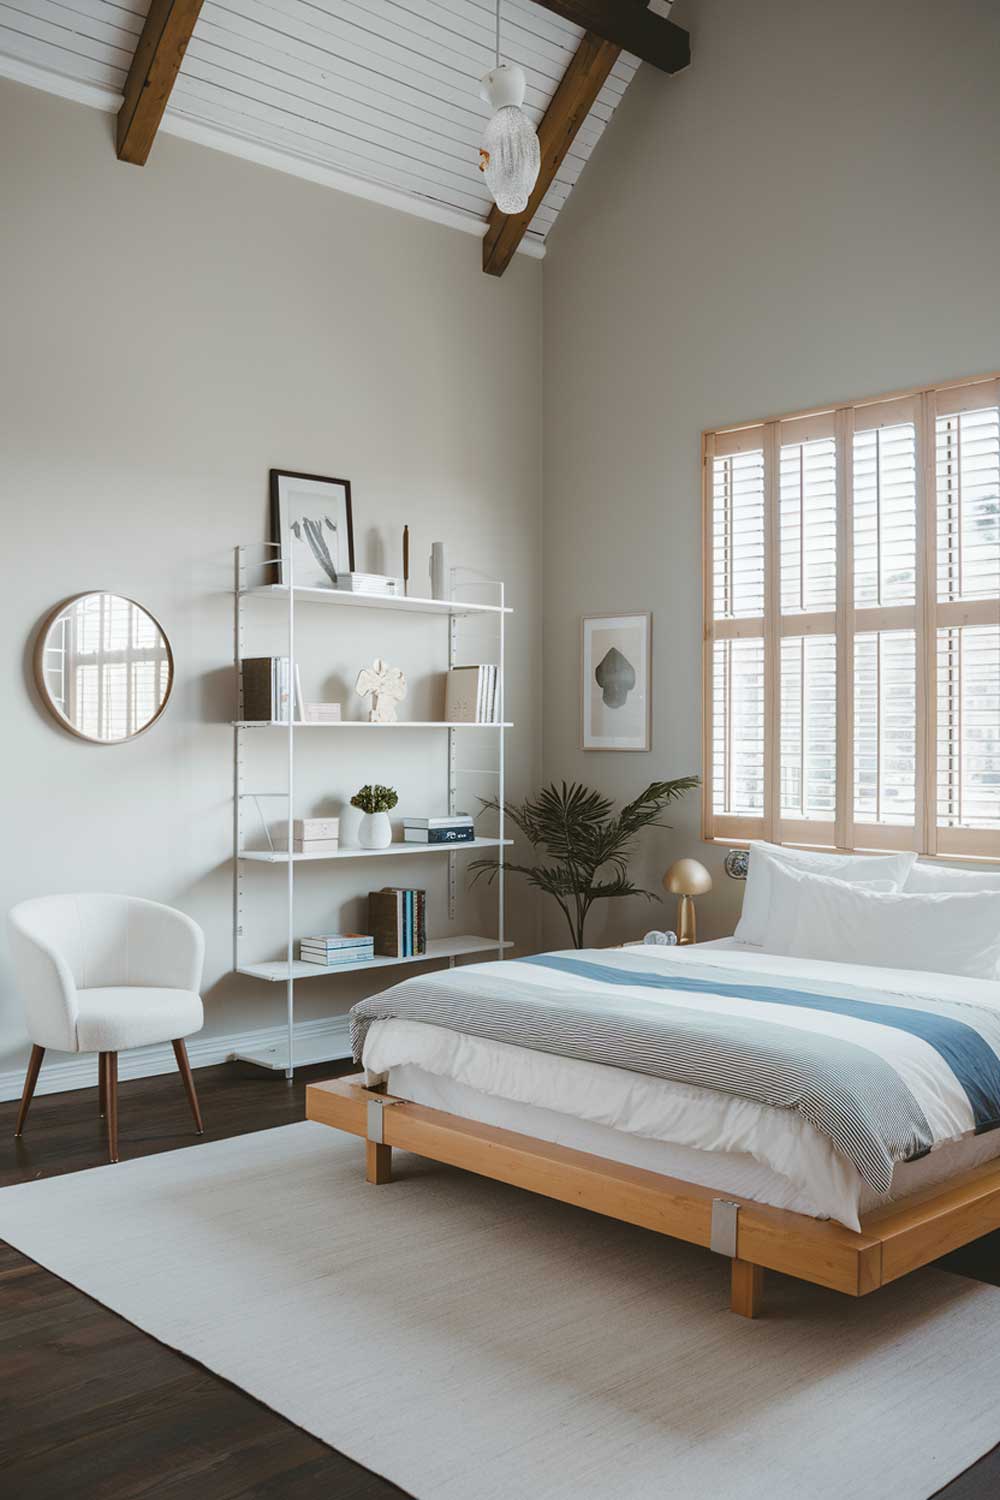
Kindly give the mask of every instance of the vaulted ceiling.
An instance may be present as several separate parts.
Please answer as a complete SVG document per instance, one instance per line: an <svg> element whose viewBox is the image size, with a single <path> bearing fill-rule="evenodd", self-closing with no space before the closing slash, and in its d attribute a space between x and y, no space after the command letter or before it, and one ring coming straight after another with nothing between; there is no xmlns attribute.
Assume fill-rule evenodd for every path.
<svg viewBox="0 0 1000 1500"><path fill-rule="evenodd" d="M495 14L493 0L200 0L151 0L136 0L0 0L0 73L108 110L118 110L131 88L132 102L119 114L119 155L144 162L167 100L163 128L483 235L492 204L476 163L487 107L478 97L478 81L493 62ZM484 267L500 273L516 247L537 255L638 66L638 58L567 18L579 12L588 23L613 5L503 0L503 57L521 64L528 79L525 108L538 127L549 111L549 177L521 225L501 225L494 211L492 250L484 254ZM629 18L669 28L669 21L646 14L643 0L613 0Z"/></svg>

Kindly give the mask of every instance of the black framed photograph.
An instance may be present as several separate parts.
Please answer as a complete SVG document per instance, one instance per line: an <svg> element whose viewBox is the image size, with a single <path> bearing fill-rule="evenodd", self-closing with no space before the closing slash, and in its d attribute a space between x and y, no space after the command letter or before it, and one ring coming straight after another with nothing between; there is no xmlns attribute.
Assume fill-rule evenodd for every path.
<svg viewBox="0 0 1000 1500"><path fill-rule="evenodd" d="M340 574L354 571L355 562L350 482L343 479L271 469L270 477L272 541L278 544L280 556L274 581L283 584L289 583L289 558L295 587L337 588Z"/></svg>

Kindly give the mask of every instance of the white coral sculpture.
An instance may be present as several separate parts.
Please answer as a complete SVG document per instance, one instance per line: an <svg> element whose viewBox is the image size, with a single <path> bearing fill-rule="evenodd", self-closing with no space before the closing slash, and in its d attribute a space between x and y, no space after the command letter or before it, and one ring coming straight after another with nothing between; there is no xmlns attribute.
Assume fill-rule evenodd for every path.
<svg viewBox="0 0 1000 1500"><path fill-rule="evenodd" d="M396 705L405 698L407 691L406 677L399 668L388 666L383 659L377 658L370 667L362 669L357 678L356 691L361 697L371 695L371 703L369 711L369 723L396 723Z"/></svg>

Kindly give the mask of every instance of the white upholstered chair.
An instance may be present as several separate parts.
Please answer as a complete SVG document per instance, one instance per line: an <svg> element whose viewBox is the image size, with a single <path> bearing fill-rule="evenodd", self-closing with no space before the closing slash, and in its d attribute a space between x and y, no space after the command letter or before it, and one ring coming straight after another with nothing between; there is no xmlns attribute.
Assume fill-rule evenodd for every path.
<svg viewBox="0 0 1000 1500"><path fill-rule="evenodd" d="M50 895L20 903L9 914L11 943L26 1012L27 1028L33 1044L14 1135L21 1135L46 1049L99 1053L100 1111L106 1117L110 1161L117 1161L117 1053L129 1048L171 1041L199 1134L204 1131L184 1038L202 1029L203 1010L200 992L204 954L204 934L193 920L172 908L143 899L108 894Z"/></svg>

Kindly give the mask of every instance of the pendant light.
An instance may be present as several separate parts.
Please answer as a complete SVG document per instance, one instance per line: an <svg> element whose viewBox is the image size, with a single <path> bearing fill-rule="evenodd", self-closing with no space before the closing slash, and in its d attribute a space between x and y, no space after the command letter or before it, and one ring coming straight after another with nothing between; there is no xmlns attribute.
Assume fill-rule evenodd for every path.
<svg viewBox="0 0 1000 1500"><path fill-rule="evenodd" d="M540 171L540 147L535 129L522 108L526 90L526 79L520 65L500 62L500 8L501 0L497 0L495 65L480 81L480 96L494 112L485 129L483 145L480 149L480 168L497 207L505 214L522 213L526 208Z"/></svg>

